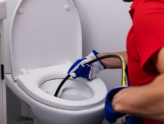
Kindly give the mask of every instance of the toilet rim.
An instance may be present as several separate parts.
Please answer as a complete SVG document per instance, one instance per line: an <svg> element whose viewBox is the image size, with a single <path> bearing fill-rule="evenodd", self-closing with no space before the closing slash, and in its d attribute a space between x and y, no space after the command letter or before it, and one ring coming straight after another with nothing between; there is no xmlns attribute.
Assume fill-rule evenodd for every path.
<svg viewBox="0 0 164 124"><path fill-rule="evenodd" d="M70 110L82 110L92 108L97 106L103 103L105 99L107 91L106 87L102 80L99 78L95 78L94 80L90 81L83 79L79 79L82 81L86 83L91 89L93 93L93 97L89 99L81 101L72 101L58 98L48 94L41 89L40 86L43 83L49 80L53 79L64 78L67 74L66 72L70 66L71 65L65 64L62 65L54 66L37 69L31 70L33 71L28 71L28 73L23 75L18 76L17 85L21 88L30 96L36 100L47 105L58 108Z"/></svg>

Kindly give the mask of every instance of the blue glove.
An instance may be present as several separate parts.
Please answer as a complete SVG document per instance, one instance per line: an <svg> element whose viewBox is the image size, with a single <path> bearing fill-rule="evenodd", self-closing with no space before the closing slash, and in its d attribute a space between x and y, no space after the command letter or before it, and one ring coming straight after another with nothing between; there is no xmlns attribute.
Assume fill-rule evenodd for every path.
<svg viewBox="0 0 164 124"><path fill-rule="evenodd" d="M100 71L106 68L106 66L100 61L95 62L90 65L83 65L86 63L94 59L98 58L97 55L98 53L94 50L85 58L83 58L76 61L71 67L68 72L68 74L70 74L74 79L78 77L88 78L86 79L91 80L95 78Z"/></svg>
<svg viewBox="0 0 164 124"><path fill-rule="evenodd" d="M119 91L124 88L128 88L128 86L120 86L122 87L118 87L113 89L108 92L105 103L105 117L110 124L116 124L122 122L122 124L124 123L125 124L125 123L129 118L129 116L125 114L114 112L116 111L113 111L111 103L112 103L112 100L115 94Z"/></svg>

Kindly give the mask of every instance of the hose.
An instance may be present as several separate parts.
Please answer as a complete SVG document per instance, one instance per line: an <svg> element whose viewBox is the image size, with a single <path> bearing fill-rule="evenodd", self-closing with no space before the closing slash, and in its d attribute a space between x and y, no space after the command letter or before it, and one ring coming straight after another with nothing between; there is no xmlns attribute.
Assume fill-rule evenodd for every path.
<svg viewBox="0 0 164 124"><path fill-rule="evenodd" d="M107 55L97 58L86 63L84 65L88 64L89 65L90 65L95 62L103 59L110 58L116 58L120 59L122 67L122 80L121 85L124 86L126 85L126 74L124 70L125 70L125 63L123 57L119 55L115 54L110 54L112 55ZM58 87L54 95L56 98L61 88L68 79L69 79L70 75L68 74L63 80Z"/></svg>

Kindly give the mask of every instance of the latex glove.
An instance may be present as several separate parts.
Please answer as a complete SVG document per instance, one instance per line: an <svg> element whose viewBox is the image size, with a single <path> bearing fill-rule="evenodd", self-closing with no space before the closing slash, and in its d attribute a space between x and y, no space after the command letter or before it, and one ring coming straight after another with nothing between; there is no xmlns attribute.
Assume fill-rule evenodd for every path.
<svg viewBox="0 0 164 124"><path fill-rule="evenodd" d="M100 71L106 68L106 66L100 61L95 62L90 65L83 65L86 63L94 59L99 58L97 57L98 51L97 53L94 49L87 57L77 60L71 67L68 72L68 74L70 74L74 79L78 77L88 78L86 79L91 80L95 78Z"/></svg>
<svg viewBox="0 0 164 124"><path fill-rule="evenodd" d="M128 124L129 115L124 114L115 112L114 110L113 112L112 104L111 106L112 100L113 98L116 93L122 89L127 88L129 87L127 86L121 86L116 88L115 88L109 91L106 98L105 105L105 117L107 121L111 124ZM121 122L123 123L120 123Z"/></svg>

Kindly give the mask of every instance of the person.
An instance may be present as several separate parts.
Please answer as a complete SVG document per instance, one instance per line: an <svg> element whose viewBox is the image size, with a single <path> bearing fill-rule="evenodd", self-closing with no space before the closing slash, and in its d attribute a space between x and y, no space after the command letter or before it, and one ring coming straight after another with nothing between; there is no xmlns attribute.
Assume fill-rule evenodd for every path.
<svg viewBox="0 0 164 124"><path fill-rule="evenodd" d="M124 115L131 115L139 117L142 121L137 124L145 123L143 124L164 124L164 0L124 0L125 2L129 2L133 1L131 8L129 12L133 22L130 30L127 37L127 44L126 42L127 51L122 52L114 53L122 56L124 60L127 65L127 71L130 87L115 88L108 92L107 99L108 102L108 95L111 97L112 95L112 100L109 100L110 104L108 105L111 106L109 113L111 117L106 117L108 121L114 123L114 121L112 122L112 118L116 118L120 117ZM77 60L72 66L68 72L73 78L81 77L86 78L90 80L94 79L101 70L106 69L121 68L121 63L119 59L115 58L109 58L96 62L91 65L83 65L87 62L96 58L106 55L113 54L113 53L99 53L93 50L88 56L82 59ZM138 121L131 121L131 123L136 122Z"/></svg>

